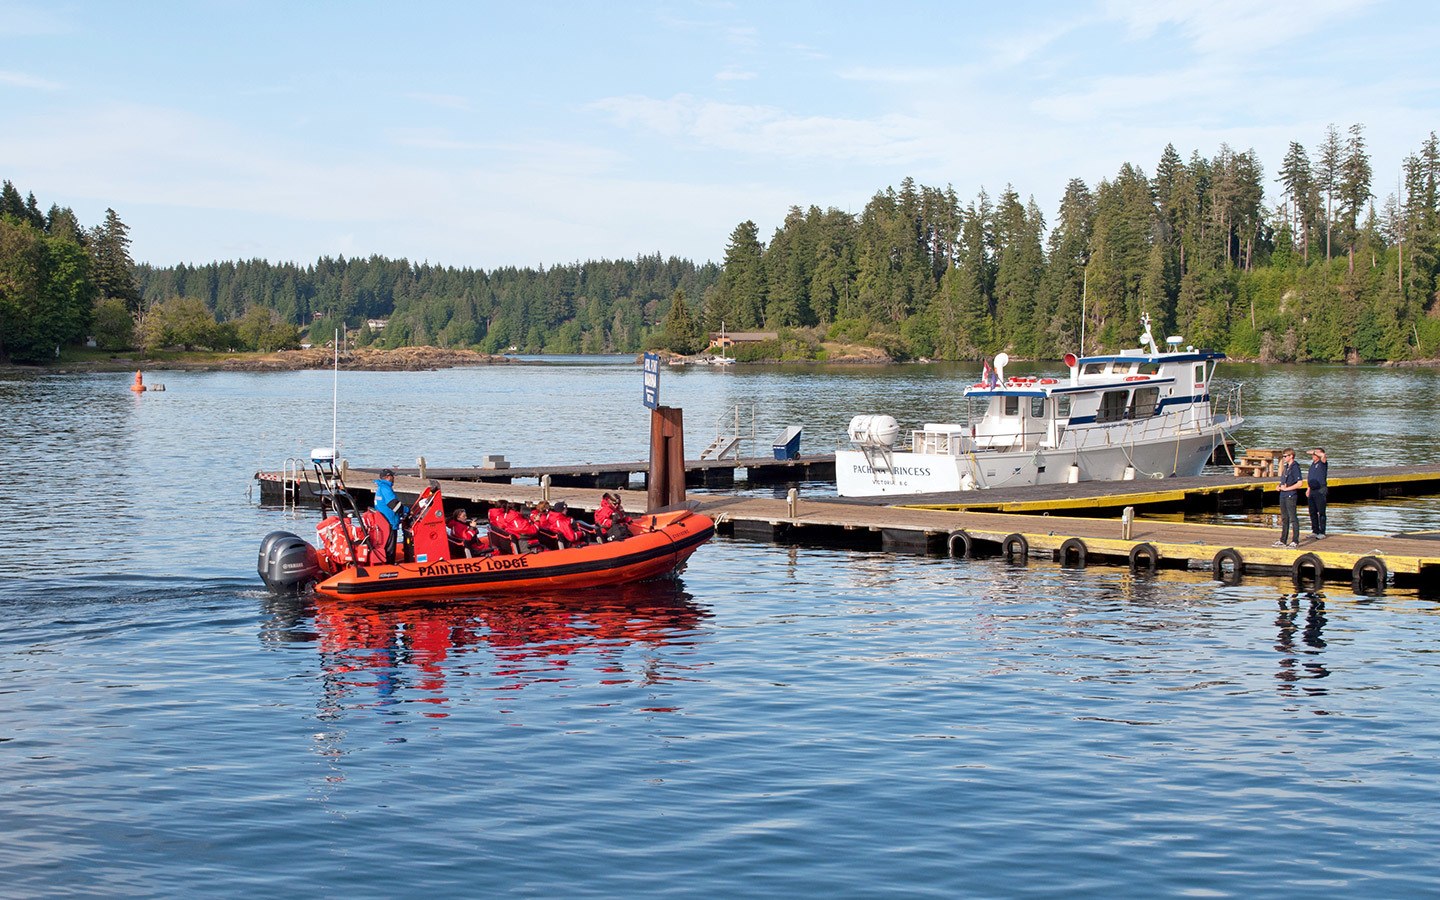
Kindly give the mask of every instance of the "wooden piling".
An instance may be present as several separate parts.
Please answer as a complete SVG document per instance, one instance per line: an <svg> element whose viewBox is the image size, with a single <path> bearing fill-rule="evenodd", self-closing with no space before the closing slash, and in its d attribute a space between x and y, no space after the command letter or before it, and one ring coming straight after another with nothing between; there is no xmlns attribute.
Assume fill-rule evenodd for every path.
<svg viewBox="0 0 1440 900"><path fill-rule="evenodd" d="M685 502L685 480L683 409L660 406L651 411L650 467L647 496L648 512Z"/></svg>

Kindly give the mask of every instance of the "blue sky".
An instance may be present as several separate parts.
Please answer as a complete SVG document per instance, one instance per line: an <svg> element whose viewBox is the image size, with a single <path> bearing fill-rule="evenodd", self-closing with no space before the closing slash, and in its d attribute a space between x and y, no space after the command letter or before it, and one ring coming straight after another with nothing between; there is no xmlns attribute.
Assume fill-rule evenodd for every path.
<svg viewBox="0 0 1440 900"><path fill-rule="evenodd" d="M88 226L113 206L131 228L134 259L160 265L253 257L310 262L322 255L380 255L475 267L530 266L653 253L719 261L735 225L753 219L766 241L792 205L861 210L870 196L908 176L925 185L952 185L963 199L1013 186L1052 219L1065 184L1078 176L1093 187L1129 161L1151 173L1168 141L1185 156L1255 148L1266 170L1269 203L1279 198L1274 175L1292 139L1315 151L1329 125L1365 124L1379 205L1395 191L1401 160L1440 126L1440 18L1428 3L1343 0L973 3L725 2L540 3L94 2L0 2L0 176L41 201L70 206Z"/></svg>

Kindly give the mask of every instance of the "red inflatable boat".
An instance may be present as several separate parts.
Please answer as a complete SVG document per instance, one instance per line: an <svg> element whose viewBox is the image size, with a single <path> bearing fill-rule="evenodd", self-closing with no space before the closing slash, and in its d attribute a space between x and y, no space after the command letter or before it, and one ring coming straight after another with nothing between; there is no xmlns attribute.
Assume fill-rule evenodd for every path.
<svg viewBox="0 0 1440 900"><path fill-rule="evenodd" d="M656 578L676 572L696 550L714 535L714 520L685 508L632 516L629 538L529 553L465 556L450 543L446 531L443 499L437 482L422 493L412 508L408 547L402 562L384 562L389 528L375 510L362 512L328 467L324 474L329 489L319 492L330 514L317 527L319 547L289 532L273 532L262 541L257 570L269 588L278 592L299 591L313 584L316 594L338 599L443 598L502 592L582 588L622 584Z"/></svg>

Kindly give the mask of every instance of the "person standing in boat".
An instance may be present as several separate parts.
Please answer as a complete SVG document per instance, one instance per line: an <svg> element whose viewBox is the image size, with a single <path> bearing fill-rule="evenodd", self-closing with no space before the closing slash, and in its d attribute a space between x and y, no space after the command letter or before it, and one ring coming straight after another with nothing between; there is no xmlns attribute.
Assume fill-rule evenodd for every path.
<svg viewBox="0 0 1440 900"><path fill-rule="evenodd" d="M1307 481L1306 492L1308 511L1310 519L1312 540L1319 540L1326 537L1326 510L1328 495L1328 458L1325 449L1318 447L1310 451L1311 461L1307 471Z"/></svg>
<svg viewBox="0 0 1440 900"><path fill-rule="evenodd" d="M1294 548L1298 547L1299 534L1298 505L1298 492L1304 484L1300 467L1295 458L1295 449L1287 448L1282 452L1278 490L1281 516L1281 537L1273 546Z"/></svg>
<svg viewBox="0 0 1440 900"><path fill-rule="evenodd" d="M384 516L391 527L391 537L386 549L387 561L395 561L397 557L395 551L397 544L403 547L402 517L407 511L396 495L393 487L394 469L384 468L375 482L375 507Z"/></svg>

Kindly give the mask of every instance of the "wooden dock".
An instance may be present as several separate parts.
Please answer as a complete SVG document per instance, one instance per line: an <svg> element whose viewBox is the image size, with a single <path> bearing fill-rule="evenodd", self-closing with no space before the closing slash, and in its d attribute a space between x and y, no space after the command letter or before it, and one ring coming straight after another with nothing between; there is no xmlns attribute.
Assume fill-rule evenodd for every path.
<svg viewBox="0 0 1440 900"><path fill-rule="evenodd" d="M1005 487L976 491L880 498L859 498L853 502L953 510L1081 515L1130 507L1152 511L1218 511L1258 510L1277 502L1278 486L1275 478L1250 476L1202 475L1190 477L1111 482L1092 481L1070 484ZM1440 493L1440 465L1330 469L1329 502L1356 502L1397 496L1413 496Z"/></svg>
<svg viewBox="0 0 1440 900"><path fill-rule="evenodd" d="M897 552L942 553L965 558L1003 556L1020 565L1037 556L1070 566L1105 564L1125 566L1137 571L1164 568L1206 569L1220 580L1235 581L1247 573L1290 574L1298 584L1321 577L1363 587L1378 574L1391 574L1401 583L1410 582L1440 588L1440 542L1416 536L1331 535L1320 541L1307 540L1296 549L1273 546L1277 530L1240 526L1209 525L1135 519L1126 537L1124 522L1114 518L1053 517L1011 513L956 511L919 508L861 506L839 501L799 501L792 516L786 501L748 498L701 499L700 510L717 518L721 531L739 537L814 545L864 546Z"/></svg>
<svg viewBox="0 0 1440 900"><path fill-rule="evenodd" d="M425 476L444 481L502 483L549 478L552 486L624 489L637 477L644 484L649 474L649 461L612 463L588 463L576 465L487 467L477 466L454 468L427 467ZM809 455L784 460L771 457L738 457L685 461L686 483L689 487L730 487L736 483L737 470L744 469L749 484L781 484L800 481L835 481L835 455L831 453ZM373 477L380 467L367 465L352 470ZM420 475L418 468L395 468L397 475Z"/></svg>
<svg viewBox="0 0 1440 900"><path fill-rule="evenodd" d="M1350 584L1356 591L1382 590L1387 577L1428 590L1440 590L1440 542L1427 535L1332 535L1321 541L1306 541L1297 548L1273 547L1276 529L1195 524L1136 518L1127 537L1119 517L1095 517L1094 512L1124 507L1155 508L1196 503L1218 503L1215 497L1240 496L1259 506L1274 485L1269 481L1219 476L1151 482L1101 482L948 495L917 504L906 498L798 498L793 510L787 500L719 494L695 494L700 510L716 519L719 532L738 538L816 546L867 548L890 552L944 554L965 558L1002 557L1017 565L1044 558L1068 566L1119 565L1140 573L1162 568L1202 569L1229 583L1254 573L1289 575L1298 586L1329 580ZM594 511L604 491L597 487L523 484L446 477L456 470L429 469L426 476L440 480L448 503L480 511L501 499L525 502L562 498L578 513ZM1394 467L1336 473L1330 480L1332 502L1342 493L1356 499L1440 491L1440 467ZM413 500L427 484L413 472L396 476L395 489L402 499ZM259 472L263 502L281 503L283 475ZM368 495L372 473L351 469L349 478L357 494ZM619 488L629 510L645 509L646 493ZM314 498L293 497L304 506Z"/></svg>

